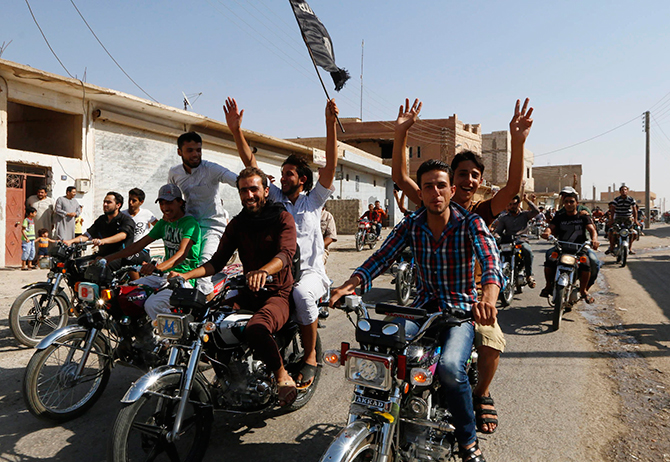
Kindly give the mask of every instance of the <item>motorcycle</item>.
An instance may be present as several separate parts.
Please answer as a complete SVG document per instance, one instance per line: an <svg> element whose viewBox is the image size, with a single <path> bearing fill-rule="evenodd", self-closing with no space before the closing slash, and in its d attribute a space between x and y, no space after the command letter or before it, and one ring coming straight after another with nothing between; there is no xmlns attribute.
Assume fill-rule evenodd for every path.
<svg viewBox="0 0 670 462"><path fill-rule="evenodd" d="M529 222L528 232L529 236L534 236L534 238L538 239L543 231L547 226L547 224L544 219L543 214L540 214Z"/></svg>
<svg viewBox="0 0 670 462"><path fill-rule="evenodd" d="M397 302L401 305L406 306L410 301L412 290L416 283L416 267L413 255L408 249L401 254L398 260L392 265L390 270L394 278L392 282L395 285Z"/></svg>
<svg viewBox="0 0 670 462"><path fill-rule="evenodd" d="M523 242L521 238L526 236L522 235L514 238L513 242L507 242L510 240L509 236L502 237L498 245L500 252L502 267L502 272L505 279L505 285L499 294L499 299L502 307L506 307L510 305L514 294L520 294L523 290L523 286L527 285L522 249Z"/></svg>
<svg viewBox="0 0 670 462"><path fill-rule="evenodd" d="M365 245L369 245L370 250L374 248L378 239L374 228L374 224L367 219L369 218L361 218L358 223L358 230L355 236L355 243L357 251L361 251Z"/></svg>
<svg viewBox="0 0 670 462"><path fill-rule="evenodd" d="M436 370L441 351L440 339L443 329L472 321L471 314L460 310L427 314L425 309L377 304L375 310L377 314L419 321L423 324L415 336L406 338L404 326L390 321L384 321L370 318L368 309L373 307L362 302L358 295L345 296L341 309L348 313L355 312L357 316L356 339L360 345L360 349L351 349L348 343L342 343L340 350L327 350L324 355L324 363L334 367L344 366L346 379L356 385L349 411L348 423L321 457L321 462L386 461L411 462L418 461L448 461L458 453L451 413L441 402ZM470 359L468 376L472 386L477 382L476 367L477 354L473 347Z"/></svg>
<svg viewBox="0 0 670 462"><path fill-rule="evenodd" d="M29 411L37 417L60 422L70 420L86 412L99 399L107 384L112 369L117 361L144 369L155 366L163 360L158 347L145 339L151 336L151 326L143 308L144 301L148 295L148 289L138 286L127 286L129 271L138 269L132 266L124 267L113 273L100 264L92 264L85 271L85 281L76 283L75 289L82 308L76 324L64 327L51 333L39 343L25 371L22 389L24 400Z"/></svg>
<svg viewBox="0 0 670 462"><path fill-rule="evenodd" d="M249 414L270 409L278 403L278 391L275 377L261 361L254 359L252 351L244 339L244 328L254 313L236 310L226 305L226 298L235 291L247 290L245 275L231 278L223 292L207 303L198 291L177 286L178 280L170 280L174 291L170 302L174 307L174 314L159 314L155 322L158 337L169 342L168 363L154 369L135 382L121 400L126 405L119 413L112 430L108 461L120 461L153 459L162 455L172 460L200 461L204 456L209 439L215 410L236 414ZM303 352L297 323L290 321L275 335L287 372L297 374L301 368ZM287 408L291 411L298 410L307 404L314 395L322 369L318 367L313 383L307 389L298 390L297 400ZM317 334L316 350L318 361L322 358L321 342Z"/></svg>
<svg viewBox="0 0 670 462"><path fill-rule="evenodd" d="M20 344L31 347L35 346L44 338L51 333L67 325L69 315L79 313L81 304L77 298L72 299L60 282L64 281L72 294L76 293L74 288L77 283L83 280L85 270L94 260L94 256L82 256L83 250L93 243L89 241L84 243L76 243L71 246L67 246L60 241L51 249L49 258L40 260L40 264L43 269L50 268L46 282L37 282L21 287L26 290L19 295L12 305L9 316L9 323L12 334Z"/></svg>
<svg viewBox="0 0 670 462"><path fill-rule="evenodd" d="M571 310L573 305L580 299L579 265L589 264L588 256L584 253L591 247L587 243L579 244L570 242L558 241L554 236L550 236L549 241L555 245L555 249L550 256L551 259L557 261L556 273L554 279L554 285L553 294L548 298L550 305L554 307L552 327L556 332L560 327L563 313Z"/></svg>
<svg viewBox="0 0 670 462"><path fill-rule="evenodd" d="M615 223L613 226L613 231L615 234L615 247L612 251L612 253L616 258L617 263L619 263L621 267L625 267L627 263L627 259L630 251L631 240L637 233L633 226L629 226L619 223Z"/></svg>

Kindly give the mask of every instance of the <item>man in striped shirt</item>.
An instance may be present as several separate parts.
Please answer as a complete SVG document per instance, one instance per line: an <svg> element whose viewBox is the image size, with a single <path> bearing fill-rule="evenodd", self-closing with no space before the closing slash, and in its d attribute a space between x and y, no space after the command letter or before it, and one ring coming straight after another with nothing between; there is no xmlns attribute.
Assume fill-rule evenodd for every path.
<svg viewBox="0 0 670 462"><path fill-rule="evenodd" d="M615 203L614 223L629 227L634 223L639 228L640 224L638 220L638 208L636 202L632 197L628 195L629 190L627 186L623 185L619 188L620 196L616 197L613 202ZM610 233L610 247L605 254L610 254L615 245L615 241L616 237L614 233ZM629 252L632 256L636 253L632 250L632 245L637 237L637 233L631 233Z"/></svg>
<svg viewBox="0 0 670 462"><path fill-rule="evenodd" d="M484 325L493 325L497 312L495 305L503 279L498 251L495 242L482 218L451 202L455 187L451 185L452 177L451 169L445 162L430 160L421 165L417 172L417 179L420 186L419 195L424 207L406 218L393 230L380 249L354 271L352 277L331 293L331 305L345 295L352 294L359 284L366 290L370 288L373 279L387 270L405 248L410 247L418 270L417 296L412 305L422 306L429 310L456 308L473 312L475 321ZM466 366L474 340L474 324L467 323L448 330L438 366L438 374L443 392L443 398L454 418L455 433L462 451L463 461L484 461L478 448L471 386L467 377ZM482 300L478 301L475 279L475 259L481 264Z"/></svg>

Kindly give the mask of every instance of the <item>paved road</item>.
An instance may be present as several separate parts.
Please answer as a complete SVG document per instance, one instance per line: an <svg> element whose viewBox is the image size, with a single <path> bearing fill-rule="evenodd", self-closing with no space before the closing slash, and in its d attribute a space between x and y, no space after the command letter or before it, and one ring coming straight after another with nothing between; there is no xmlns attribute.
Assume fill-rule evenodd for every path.
<svg viewBox="0 0 670 462"><path fill-rule="evenodd" d="M606 318L618 315L615 293L627 293L626 281L618 281L624 269L616 277L616 288L601 280L596 305L582 306L566 316L560 332L550 332L551 312L545 300L538 297L540 287L516 296L511 306L500 313L500 322L509 342L492 390L501 418L500 429L493 435L481 440L488 461L571 461L630 460L631 450L616 444L635 427L626 417L630 410L621 397L627 377L626 368L618 367L611 353L621 348L602 338L608 327L617 325L619 318ZM23 370L33 351L17 347L8 330L7 313L22 281L39 279L43 276L11 271L0 271L5 283L0 289L0 440L0 461L75 460L103 460L111 425L120 407L119 400L138 373L122 367L115 369L104 396L92 410L77 420L58 426L39 421L26 411L20 393ZM235 418L217 414L206 461L220 460L224 455L233 460L240 458L257 461L316 461L345 422L352 387L344 381L342 370L325 367L317 394L306 408L294 413ZM327 270L337 285L342 282L370 251L354 252L351 236L342 236L331 255ZM320 333L325 348L337 347L341 341L353 341L353 327L341 312L335 310ZM365 297L371 300L392 300L394 295L389 276L385 274L375 282L375 288ZM666 324L666 338L654 343L646 342L651 354L667 357L668 341ZM539 264L547 244L533 243L538 256L535 265L538 282L542 280ZM660 310L653 323L667 323L667 311ZM645 358L636 362L640 374L650 370ZM663 389L657 388L659 415L663 415ZM639 460L663 460L655 457L644 459L644 446L634 451ZM652 309L662 302L652 297L643 301ZM641 335L648 335L654 325L636 327ZM639 276L643 287L650 276ZM630 268L635 272L636 258L631 259ZM653 243L666 242L662 235ZM666 367L660 362L653 367ZM605 273L615 270L607 267Z"/></svg>

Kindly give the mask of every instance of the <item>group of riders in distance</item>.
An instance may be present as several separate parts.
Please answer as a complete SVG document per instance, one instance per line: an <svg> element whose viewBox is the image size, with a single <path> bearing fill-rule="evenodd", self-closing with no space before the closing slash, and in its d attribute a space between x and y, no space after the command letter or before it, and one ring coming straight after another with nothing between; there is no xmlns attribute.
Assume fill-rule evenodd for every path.
<svg viewBox="0 0 670 462"><path fill-rule="evenodd" d="M415 179L409 176L406 152L408 133L421 112L422 102L405 100L396 117L391 174L399 192L419 207L414 211L403 210L405 216L384 241L380 248L354 271L347 281L331 290L324 263L324 243L320 228L321 210L334 191L333 182L337 165L337 107L333 99L326 103L326 163L315 178L306 160L291 154L281 165L280 186L273 184L260 168L241 128L244 113L233 98L226 99L223 110L244 168L239 174L202 158L202 138L195 132L184 133L177 139L177 152L183 162L171 168L156 200L162 213L161 219L137 213L146 196L137 188L130 192L133 214L122 213L123 195L110 191L103 200L103 214L80 236L62 242L69 247L89 242L97 248L97 263L114 271L132 264L139 270L131 284L150 288L143 307L151 321L175 312L171 297L177 285L166 286L166 281L178 281L180 288L196 288L208 302L216 297L213 280L237 251L248 289L220 303L252 313L244 329L244 340L275 378L277 404L290 407L300 394L314 385L322 355L318 338L319 301L330 296L329 307L339 307L359 286L366 292L376 277L388 270L404 251L411 251L416 271L415 297L411 306L431 314L440 312L467 313L473 320L442 328L435 371L441 405L449 410L457 448L463 461L484 462L476 433L492 434L498 427L497 411L490 390L506 340L497 320L496 303L507 285L516 284L504 270L498 242L515 242L533 220L547 224L540 236L555 241L557 248L579 244L578 264L579 298L590 304L595 301L588 291L596 279L601 263L594 252L600 246L594 219L606 218L609 253L621 258L620 230L629 230L626 252L631 253L639 212L625 185L606 213L598 216L579 203L578 193L570 186L561 191L559 209L550 217L534 204L535 196L523 194L524 147L533 122L529 100L517 101L510 124L511 154L507 184L488 200L474 201L483 179L484 163L478 154L468 151L458 153L450 164L430 159L419 166ZM297 368L289 370L278 334L291 318L298 326L303 355ZM543 297L553 297L563 259L552 245L545 255ZM519 242L521 284L534 289L533 253L528 242ZM241 212L229 221L218 189L221 183L237 188L242 206ZM381 235L381 222L386 213L377 201L363 216L371 222L376 241ZM402 327L408 338L418 332L422 325L409 317L389 320ZM148 246L159 238L164 244L164 259L158 263L150 260ZM142 331L140 341L152 347L159 344L153 325ZM471 385L468 375L475 346L477 380Z"/></svg>

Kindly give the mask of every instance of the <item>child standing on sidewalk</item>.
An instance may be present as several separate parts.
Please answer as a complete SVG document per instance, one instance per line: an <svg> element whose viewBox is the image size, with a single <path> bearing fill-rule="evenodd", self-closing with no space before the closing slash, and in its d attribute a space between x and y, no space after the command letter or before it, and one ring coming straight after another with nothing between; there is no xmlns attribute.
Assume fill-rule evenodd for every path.
<svg viewBox="0 0 670 462"><path fill-rule="evenodd" d="M33 262L35 255L35 247L34 243L35 239L35 232L34 219L37 213L35 208L31 207L26 207L25 217L22 223L22 270L34 269Z"/></svg>
<svg viewBox="0 0 670 462"><path fill-rule="evenodd" d="M46 228L41 228L43 229L38 230L38 236L35 240L35 244L37 252L36 260L39 260L40 258L48 256L48 252L49 244L57 242L57 241L48 237L50 231Z"/></svg>

